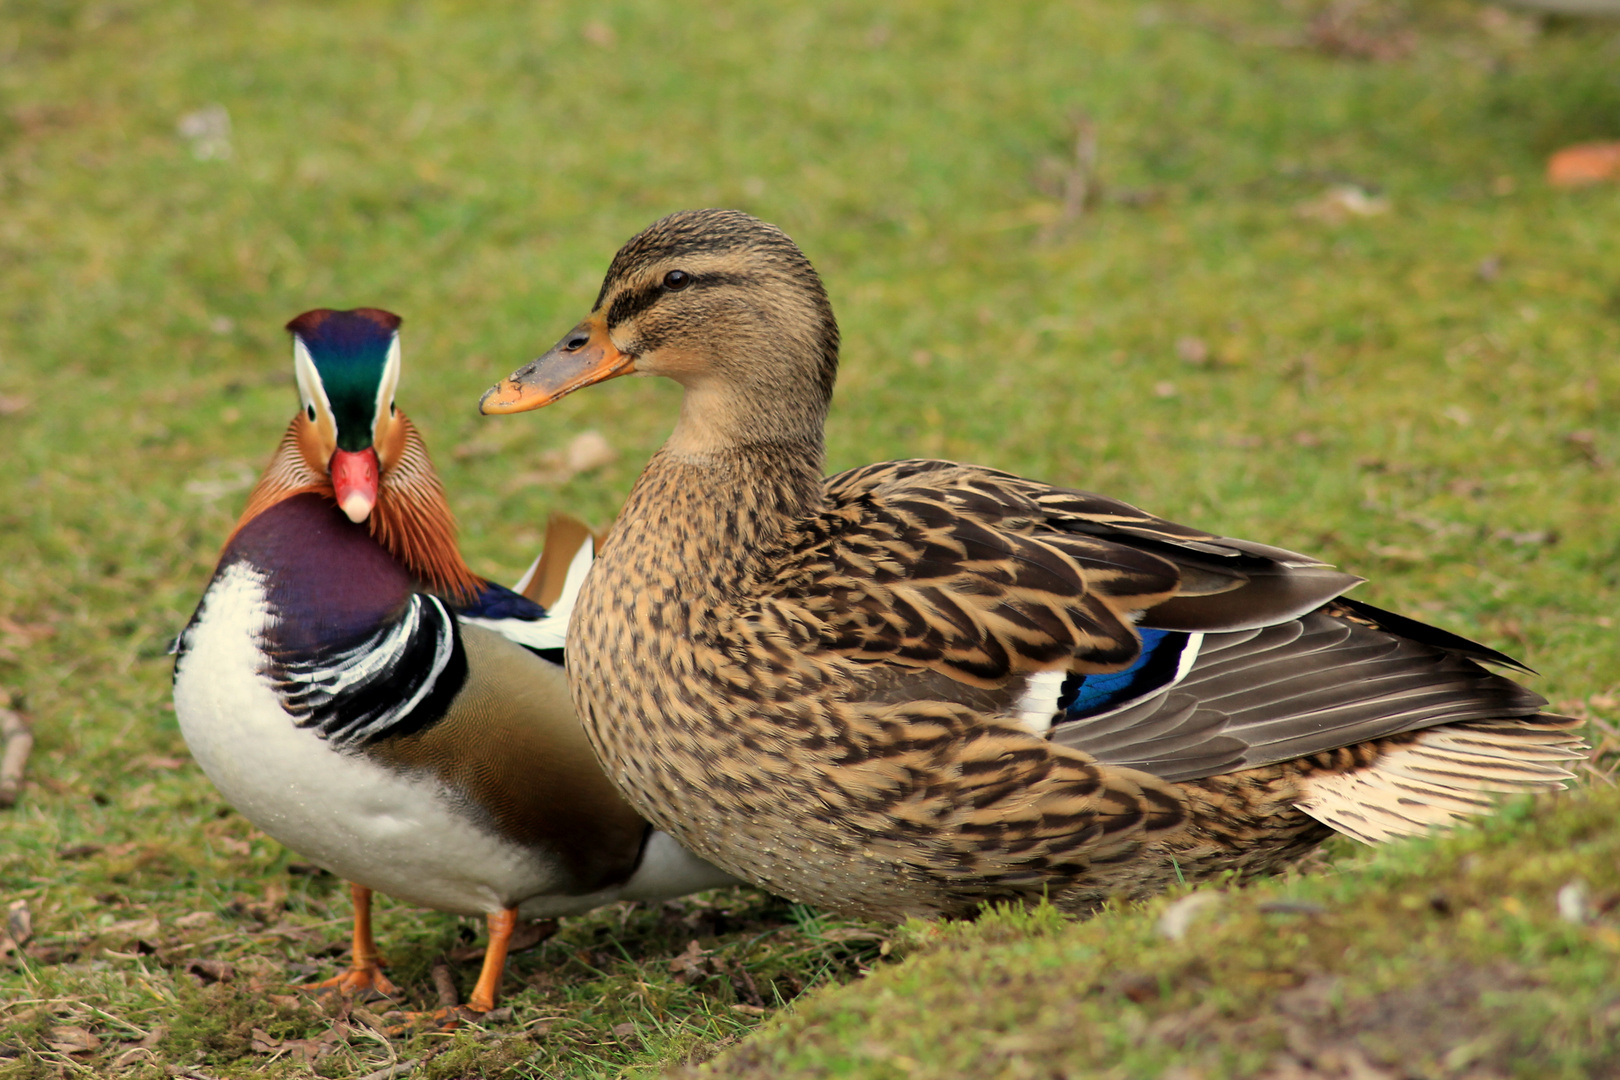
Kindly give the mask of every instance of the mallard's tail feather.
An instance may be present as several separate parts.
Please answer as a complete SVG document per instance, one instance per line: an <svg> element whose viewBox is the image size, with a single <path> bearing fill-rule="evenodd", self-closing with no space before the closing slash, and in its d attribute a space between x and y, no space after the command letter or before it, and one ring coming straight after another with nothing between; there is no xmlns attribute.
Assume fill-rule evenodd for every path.
<svg viewBox="0 0 1620 1080"><path fill-rule="evenodd" d="M1553 714L1533 717L1448 724L1419 731L1408 741L1396 743L1368 766L1351 772L1313 774L1301 782L1305 792L1298 808L1332 828L1369 844L1407 835L1420 834L1490 810L1500 794L1534 793L1562 789L1574 775L1563 764L1583 758L1584 743L1574 730L1580 722Z"/></svg>

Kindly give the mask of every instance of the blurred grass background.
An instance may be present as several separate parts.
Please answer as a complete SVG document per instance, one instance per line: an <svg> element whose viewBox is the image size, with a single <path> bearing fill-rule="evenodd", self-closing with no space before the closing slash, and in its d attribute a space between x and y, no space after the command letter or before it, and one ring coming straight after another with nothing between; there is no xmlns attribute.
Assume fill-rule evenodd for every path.
<svg viewBox="0 0 1620 1080"><path fill-rule="evenodd" d="M1620 263L1620 188L1551 191L1540 178L1545 154L1568 142L1620 136L1620 29L1453 0L921 3L223 3L6 1L0 20L0 680L40 738L23 804L0 815L0 901L26 900L52 962L9 957L0 977L1 1077L111 1068L142 1034L168 1028L129 1069L196 1056L216 1075L304 1069L293 1054L249 1054L249 1030L299 1040L349 1020L263 1001L341 931L347 898L330 880L286 875L293 857L231 815L186 756L169 706L167 644L187 619L245 494L296 404L282 323L309 307L381 305L406 317L403 406L420 425L445 478L473 568L509 581L529 562L552 508L606 521L674 419L675 387L632 379L522 419L479 419L481 389L551 343L587 310L614 249L651 220L681 206L734 205L786 227L825 275L848 344L828 439L830 470L895 456L946 455L1110 493L1186 523L1318 554L1373 580L1358 593L1525 657L1557 704L1606 725L1620 712L1613 629L1620 595ZM885 935L741 892L693 908L614 911L581 920L514 966L512 1023L406 1046L426 1070L595 1075L711 1049L793 994L876 963ZM416 985L459 931L453 918L384 908L382 943ZM548 462L593 429L619 452L615 462L571 476ZM388 1058L358 1035L315 1064L327 1075L361 1075ZM241 968L234 982L198 990L184 963L223 951ZM712 953L694 973L671 962L695 939Z"/></svg>

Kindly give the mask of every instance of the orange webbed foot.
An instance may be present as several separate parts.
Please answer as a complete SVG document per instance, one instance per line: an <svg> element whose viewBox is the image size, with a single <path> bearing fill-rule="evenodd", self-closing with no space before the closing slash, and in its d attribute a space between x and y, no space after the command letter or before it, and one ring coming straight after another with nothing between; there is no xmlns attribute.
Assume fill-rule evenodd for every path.
<svg viewBox="0 0 1620 1080"><path fill-rule="evenodd" d="M371 933L371 889L351 882L354 916L350 969L338 976L313 985L310 989L320 992L333 992L352 997L397 997L401 991L381 972L383 962L379 956Z"/></svg>
<svg viewBox="0 0 1620 1080"><path fill-rule="evenodd" d="M374 995L391 998L400 996L399 988L381 971L382 961L376 960L369 963L357 964L336 977L314 984L310 988L319 992L334 992L347 996L365 996Z"/></svg>

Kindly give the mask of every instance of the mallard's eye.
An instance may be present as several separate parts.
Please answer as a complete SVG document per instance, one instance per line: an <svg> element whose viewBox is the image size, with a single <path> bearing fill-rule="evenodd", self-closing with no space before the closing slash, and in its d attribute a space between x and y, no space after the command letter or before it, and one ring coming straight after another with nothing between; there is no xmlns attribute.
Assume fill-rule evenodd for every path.
<svg viewBox="0 0 1620 1080"><path fill-rule="evenodd" d="M678 269L669 271L663 278L663 285L666 290L673 291L678 291L685 288L691 284L692 276L687 272Z"/></svg>
<svg viewBox="0 0 1620 1080"><path fill-rule="evenodd" d="M306 404L306 410L307 416L310 422L314 422L316 419L316 411L313 403Z"/></svg>

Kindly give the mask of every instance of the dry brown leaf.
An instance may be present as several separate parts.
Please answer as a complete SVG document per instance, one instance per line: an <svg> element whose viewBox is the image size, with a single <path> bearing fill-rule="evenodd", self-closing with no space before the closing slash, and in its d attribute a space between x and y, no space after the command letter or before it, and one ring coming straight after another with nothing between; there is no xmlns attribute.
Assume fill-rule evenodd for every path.
<svg viewBox="0 0 1620 1080"><path fill-rule="evenodd" d="M149 1048L137 1046L127 1049L114 1058L111 1066L115 1069L122 1070L144 1062L156 1062L156 1055Z"/></svg>
<svg viewBox="0 0 1620 1080"><path fill-rule="evenodd" d="M97 931L97 937L125 940L148 939L156 937L160 934L160 925L157 917L147 916L147 917L115 922Z"/></svg>
<svg viewBox="0 0 1620 1080"><path fill-rule="evenodd" d="M1382 215L1391 210L1388 198L1373 195L1357 185L1349 184L1339 184L1331 187L1316 199L1299 204L1295 211L1302 217L1337 224L1356 218L1364 218Z"/></svg>
<svg viewBox="0 0 1620 1080"><path fill-rule="evenodd" d="M50 1028L46 1034L45 1042L53 1049L64 1054L90 1053L100 1048L102 1040L84 1027L75 1025L58 1025Z"/></svg>
<svg viewBox="0 0 1620 1080"><path fill-rule="evenodd" d="M26 899L19 899L9 903L7 911L6 935L15 946L25 946L33 936L33 928L31 912Z"/></svg>
<svg viewBox="0 0 1620 1080"><path fill-rule="evenodd" d="M1550 156L1547 165L1547 179L1550 184L1557 187L1579 187L1620 180L1620 142L1594 142L1567 147Z"/></svg>
<svg viewBox="0 0 1620 1080"><path fill-rule="evenodd" d="M62 847L57 852L57 858L66 861L89 857L99 853L103 850L103 846L98 844L79 844Z"/></svg>
<svg viewBox="0 0 1620 1080"><path fill-rule="evenodd" d="M1191 366L1202 366L1208 363L1211 357L1211 351L1208 345L1203 339L1193 336L1184 336L1177 339L1175 346L1176 353L1183 362Z"/></svg>
<svg viewBox="0 0 1620 1080"><path fill-rule="evenodd" d="M702 980L716 973L715 966L711 953L702 949L697 940L691 940L682 954L671 959L669 965L677 980L688 985Z"/></svg>
<svg viewBox="0 0 1620 1080"><path fill-rule="evenodd" d="M208 959L192 959L185 966L184 971L197 978L203 985L231 982L235 977L235 967L227 962Z"/></svg>
<svg viewBox="0 0 1620 1080"><path fill-rule="evenodd" d="M13 644L23 646L30 645L35 641L53 636L57 629L48 623L27 623L19 622L5 616L0 616L0 633L13 640Z"/></svg>

